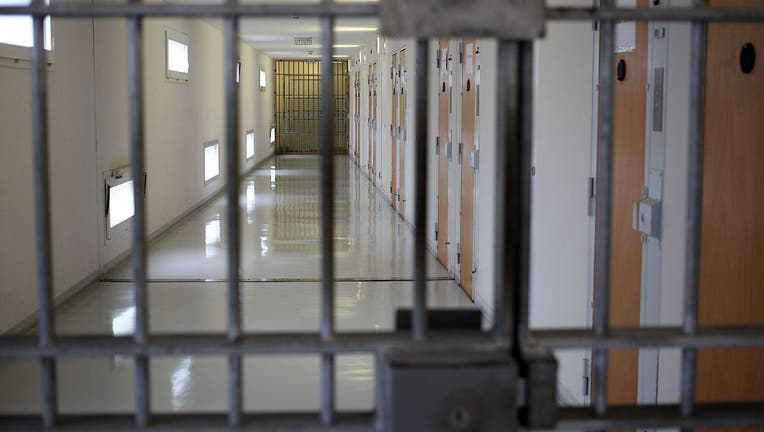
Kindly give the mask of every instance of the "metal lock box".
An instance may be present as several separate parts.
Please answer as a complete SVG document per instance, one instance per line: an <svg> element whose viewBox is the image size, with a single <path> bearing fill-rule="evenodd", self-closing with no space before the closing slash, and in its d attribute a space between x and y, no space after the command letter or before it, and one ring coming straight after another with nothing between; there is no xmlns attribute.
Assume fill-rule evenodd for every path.
<svg viewBox="0 0 764 432"><path fill-rule="evenodd" d="M516 429L517 421L516 397L517 385L517 368L508 353L473 351L451 351L417 352L393 351L385 353L382 368L382 381L384 398L385 422L382 430L389 431L445 432L452 431L510 431Z"/></svg>
<svg viewBox="0 0 764 432"><path fill-rule="evenodd" d="M633 213L633 228L643 234L656 239L660 239L661 227L661 202L653 198L645 198L634 204Z"/></svg>

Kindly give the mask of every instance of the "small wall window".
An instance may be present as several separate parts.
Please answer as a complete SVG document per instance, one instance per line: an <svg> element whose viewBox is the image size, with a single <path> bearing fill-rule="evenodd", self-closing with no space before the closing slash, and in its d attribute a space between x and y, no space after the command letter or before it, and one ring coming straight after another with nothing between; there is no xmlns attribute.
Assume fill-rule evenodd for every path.
<svg viewBox="0 0 764 432"><path fill-rule="evenodd" d="M132 179L126 180L119 178L110 178L107 182L107 216L108 226L110 229L115 227L126 221L134 216L134 198L133 194L134 186L134 182Z"/></svg>
<svg viewBox="0 0 764 432"><path fill-rule="evenodd" d="M241 69L241 63L239 60L236 65L236 83L240 83Z"/></svg>
<svg viewBox="0 0 764 432"><path fill-rule="evenodd" d="M33 47L33 21L31 16L0 16L0 57L28 60L30 59L30 52L29 48ZM52 51L51 21L49 16L44 19L44 27L43 46L45 50ZM0 6L25 6L30 4L30 0L0 0ZM46 5L50 2L46 0Z"/></svg>
<svg viewBox="0 0 764 432"><path fill-rule="evenodd" d="M270 144L274 144L276 141L276 129L273 125L270 130Z"/></svg>
<svg viewBox="0 0 764 432"><path fill-rule="evenodd" d="M265 89L267 85L267 75L264 69L260 67L259 74L259 84L260 90L265 90Z"/></svg>
<svg viewBox="0 0 764 432"><path fill-rule="evenodd" d="M166 49L167 71L167 78L175 80L188 81L190 69L189 60L189 39L187 35L167 28L166 33Z"/></svg>
<svg viewBox="0 0 764 432"><path fill-rule="evenodd" d="M253 157L255 153L255 135L254 130L250 130L246 132L245 143L245 155L247 160Z"/></svg>
<svg viewBox="0 0 764 432"><path fill-rule="evenodd" d="M219 143L217 141L213 141L204 144L204 149L203 153L204 159L204 180L206 184L220 175Z"/></svg>

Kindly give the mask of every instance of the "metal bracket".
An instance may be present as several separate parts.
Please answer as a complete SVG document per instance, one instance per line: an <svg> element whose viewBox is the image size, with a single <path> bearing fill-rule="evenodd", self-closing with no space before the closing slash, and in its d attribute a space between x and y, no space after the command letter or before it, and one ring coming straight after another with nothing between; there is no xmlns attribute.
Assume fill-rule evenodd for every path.
<svg viewBox="0 0 764 432"><path fill-rule="evenodd" d="M436 136L435 149L435 154L438 155L440 154L440 137L438 136Z"/></svg>
<svg viewBox="0 0 764 432"><path fill-rule="evenodd" d="M516 394L517 390L517 367L511 357L505 352L492 352L477 349L452 351L414 351L392 350L384 353L381 372L384 399L383 403L385 414L381 431L511 431L517 428Z"/></svg>
<svg viewBox="0 0 764 432"><path fill-rule="evenodd" d="M546 5L544 0L451 0L446 2L441 0L381 0L381 32L382 36L407 37L437 37L480 36L529 40L544 36L546 21Z"/></svg>

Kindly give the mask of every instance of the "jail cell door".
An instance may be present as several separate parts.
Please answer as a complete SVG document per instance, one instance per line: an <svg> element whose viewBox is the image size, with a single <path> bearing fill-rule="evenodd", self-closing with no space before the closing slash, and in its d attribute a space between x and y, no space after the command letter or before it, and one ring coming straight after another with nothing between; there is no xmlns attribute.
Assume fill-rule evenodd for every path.
<svg viewBox="0 0 764 432"><path fill-rule="evenodd" d="M764 125L761 114L764 110L764 69L759 58L764 51L764 24L714 23L708 26L705 128L703 159L703 183L698 325L705 326L764 325L764 201ZM733 349L703 349L698 352L696 396L699 402L711 403L736 400L751 401L764 401L764 375L760 366L764 363L764 348L737 348ZM711 0L710 7L764 7L764 0ZM750 62L754 49L758 58Z"/></svg>
<svg viewBox="0 0 764 432"><path fill-rule="evenodd" d="M377 176L377 116L378 100L377 85L378 81L377 76L377 63L371 64L372 70L372 111L371 115L373 116L371 135L371 165L372 183L376 186Z"/></svg>
<svg viewBox="0 0 764 432"><path fill-rule="evenodd" d="M391 174L390 197L393 208L397 207L397 189L398 185L397 178L398 172L397 165L398 161L397 150L397 139L396 137L398 125L398 86L399 82L398 63L398 58L397 53L392 53L392 60L391 72L392 84L392 92L391 107L392 107L390 136L391 148Z"/></svg>
<svg viewBox="0 0 764 432"><path fill-rule="evenodd" d="M360 164L360 145L361 137L360 130L361 122L360 124L361 114L361 85L360 70L355 72L355 115L355 141L354 156L357 164Z"/></svg>
<svg viewBox="0 0 764 432"><path fill-rule="evenodd" d="M399 193L398 197L399 203L399 212L403 217L405 209L405 170L406 140L407 136L406 125L406 108L408 88L406 65L406 50L404 49L399 52L399 78L400 82L399 99L399 135L398 139L399 145L398 149L400 177L399 178Z"/></svg>
<svg viewBox="0 0 764 432"><path fill-rule="evenodd" d="M368 107L367 118L367 172L373 179L373 122L374 118L373 101L373 68L371 64L368 67L367 83L368 85L368 92L367 109Z"/></svg>
<svg viewBox="0 0 764 432"><path fill-rule="evenodd" d="M472 278L473 274L474 180L474 169L471 163L472 156L475 149L475 114L476 102L475 77L476 63L475 54L476 42L474 38L464 38L462 42L463 59L462 64L462 113L460 157L461 163L461 179L460 244L457 250L457 260L460 271L460 283L465 292L472 298L473 294Z"/></svg>
<svg viewBox="0 0 764 432"><path fill-rule="evenodd" d="M438 162L438 189L437 193L438 205L437 227L436 231L437 245L437 259L443 265L448 267L448 252L447 248L448 242L448 188L449 152L451 148L449 128L449 118L451 91L448 73L449 39L441 38L439 44L439 122L438 145L439 149Z"/></svg>
<svg viewBox="0 0 764 432"><path fill-rule="evenodd" d="M626 42L617 48L612 67L616 74L613 105L613 162L610 297L609 325L613 327L640 327L642 248L641 234L632 228L633 205L642 198L644 180L646 111L647 95L646 91L647 79L648 24L644 22L618 23ZM608 404L636 404L638 396L638 382L639 356L636 350L626 351L613 351L609 353L608 384ZM648 0L638 0L637 7L648 7Z"/></svg>

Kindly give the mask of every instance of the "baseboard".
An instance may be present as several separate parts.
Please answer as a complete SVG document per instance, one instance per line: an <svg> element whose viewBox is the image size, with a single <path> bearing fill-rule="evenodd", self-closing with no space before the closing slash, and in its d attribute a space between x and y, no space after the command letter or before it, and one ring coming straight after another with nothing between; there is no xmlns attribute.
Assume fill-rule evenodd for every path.
<svg viewBox="0 0 764 432"><path fill-rule="evenodd" d="M128 249L103 265L98 269L54 297L54 309L65 309L75 296L85 293L87 289L95 287L95 283L115 268L131 258L131 251L129 247ZM184 220L198 212L213 200L219 198L225 191L225 184L212 193L148 235L147 242L158 240L169 233ZM35 329L37 322L38 309L36 310L0 334L26 334ZM275 153L270 153L255 163L240 175L240 180L247 176L262 166L273 157Z"/></svg>

